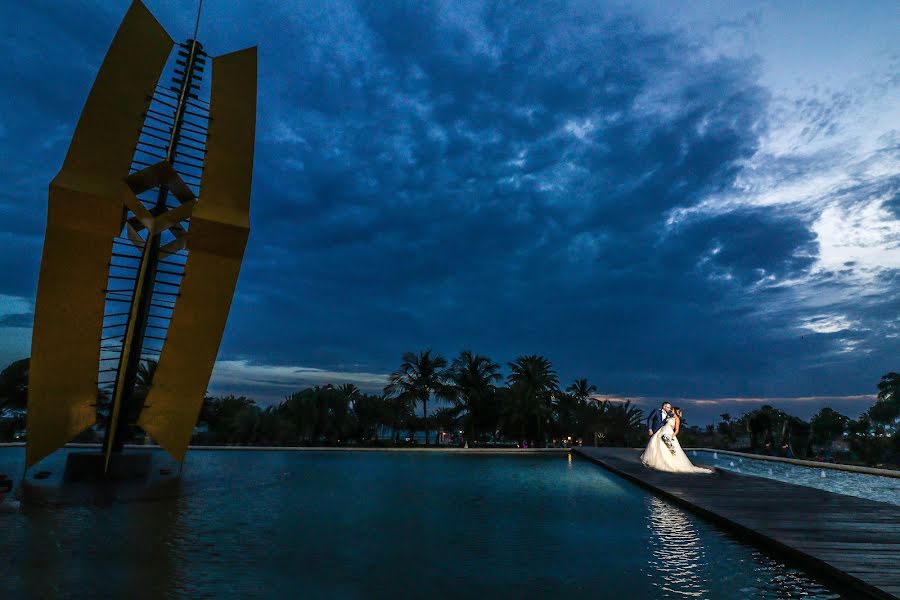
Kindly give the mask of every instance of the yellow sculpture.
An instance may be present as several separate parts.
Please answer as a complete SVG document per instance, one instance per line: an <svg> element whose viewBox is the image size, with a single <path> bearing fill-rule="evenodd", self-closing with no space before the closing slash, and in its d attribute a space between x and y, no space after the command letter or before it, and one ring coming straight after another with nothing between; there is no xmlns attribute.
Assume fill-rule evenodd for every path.
<svg viewBox="0 0 900 600"><path fill-rule="evenodd" d="M26 463L29 467L96 423L98 399L105 393L98 374L110 373L109 412L103 462L105 471L122 445L122 428L138 425L181 462L200 411L227 318L249 232L249 207L254 145L256 98L256 48L252 48L212 58L212 80L208 104L198 96L206 70L205 53L195 39L178 45L172 86L159 85L175 43L142 3L136 0L130 7L101 66L79 120L62 168L50 185L47 227L36 301L28 400ZM139 366L150 351L160 351L157 370L144 400L134 393ZM162 341L162 349L149 348L150 340Z"/></svg>

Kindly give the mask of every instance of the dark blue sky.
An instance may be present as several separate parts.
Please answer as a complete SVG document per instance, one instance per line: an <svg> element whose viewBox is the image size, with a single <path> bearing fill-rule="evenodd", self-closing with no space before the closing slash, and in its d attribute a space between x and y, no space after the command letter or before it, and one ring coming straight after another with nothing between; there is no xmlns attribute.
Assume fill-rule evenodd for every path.
<svg viewBox="0 0 900 600"><path fill-rule="evenodd" d="M844 3L784 6L766 3L741 8L705 3L674 10L654 3L540 2L525 8L494 2L206 2L200 37L212 55L259 44L259 105L251 238L211 390L245 392L268 402L308 383L353 381L365 389L379 388L404 351L431 347L449 357L468 348L504 363L523 353L548 355L565 383L582 375L597 384L603 396L634 399L643 406L672 397L701 423L726 410L737 414L767 400L804 417L827 403L854 416L869 405L879 375L900 368L900 54L896 4L871 2L850 10ZM3 2L0 130L4 183L0 196L0 358L4 363L28 353L34 296L46 214L46 187L58 168L92 80L128 2ZM177 40L191 35L193 2L147 3Z"/></svg>

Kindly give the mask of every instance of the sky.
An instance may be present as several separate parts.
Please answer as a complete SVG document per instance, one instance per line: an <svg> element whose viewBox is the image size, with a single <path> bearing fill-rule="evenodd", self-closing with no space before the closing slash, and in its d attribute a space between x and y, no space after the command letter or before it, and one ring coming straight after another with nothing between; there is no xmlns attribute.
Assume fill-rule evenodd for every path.
<svg viewBox="0 0 900 600"><path fill-rule="evenodd" d="M872 403L880 375L900 369L900 41L900 6L895 2L481 2L245 1L205 0L199 37L211 55L259 45L259 93L250 241L209 391L243 393L269 404L306 385L350 382L377 391L405 352L431 348L450 359L466 348L505 364L524 354L543 354L552 361L564 386L581 376L597 385L600 397L651 406L669 398L686 409L688 422L702 423L769 403L805 418L827 405L855 417ZM0 364L28 355L49 182L60 167L80 110L128 1L2 2L0 132L4 188L0 192ZM195 1L150 0L146 4L177 41L193 32Z"/></svg>

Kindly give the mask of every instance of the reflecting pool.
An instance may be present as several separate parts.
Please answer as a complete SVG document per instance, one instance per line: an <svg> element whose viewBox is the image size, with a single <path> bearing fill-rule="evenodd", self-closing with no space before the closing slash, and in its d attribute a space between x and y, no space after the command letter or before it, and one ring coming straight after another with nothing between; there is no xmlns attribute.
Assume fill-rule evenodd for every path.
<svg viewBox="0 0 900 600"><path fill-rule="evenodd" d="M791 567L588 462L563 453L548 455L456 454L421 452L270 452L232 451L192 451L187 459L180 495L166 500L106 506L29 507L16 514L0 515L0 548L5 566L0 585L0 597L119 598L523 598L584 597L626 599L686 598L842 598L812 575ZM0 447L0 472L21 473L24 450ZM62 464L64 451L52 457Z"/></svg>
<svg viewBox="0 0 900 600"><path fill-rule="evenodd" d="M831 469L816 468L781 462L756 459L711 451L689 450L688 454L693 462L745 474L759 476L799 485L821 489L826 491L900 505L900 478L891 477Z"/></svg>

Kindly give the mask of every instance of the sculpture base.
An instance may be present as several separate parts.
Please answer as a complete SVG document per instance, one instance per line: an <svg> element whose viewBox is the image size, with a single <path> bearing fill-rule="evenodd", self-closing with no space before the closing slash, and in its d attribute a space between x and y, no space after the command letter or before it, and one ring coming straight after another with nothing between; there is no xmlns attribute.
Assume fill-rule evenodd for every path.
<svg viewBox="0 0 900 600"><path fill-rule="evenodd" d="M42 505L65 505L108 504L159 499L178 495L180 486L180 464L161 452L135 452L112 455L108 472L104 473L104 456L98 452L71 452L67 457L64 469L58 472L37 469L32 469L23 480L19 490L19 497L24 503Z"/></svg>
<svg viewBox="0 0 900 600"><path fill-rule="evenodd" d="M68 456L63 477L65 482L83 482L134 481L145 480L150 476L152 457L149 453L129 454L113 454L110 458L109 470L104 474L105 457L101 453L73 453Z"/></svg>

